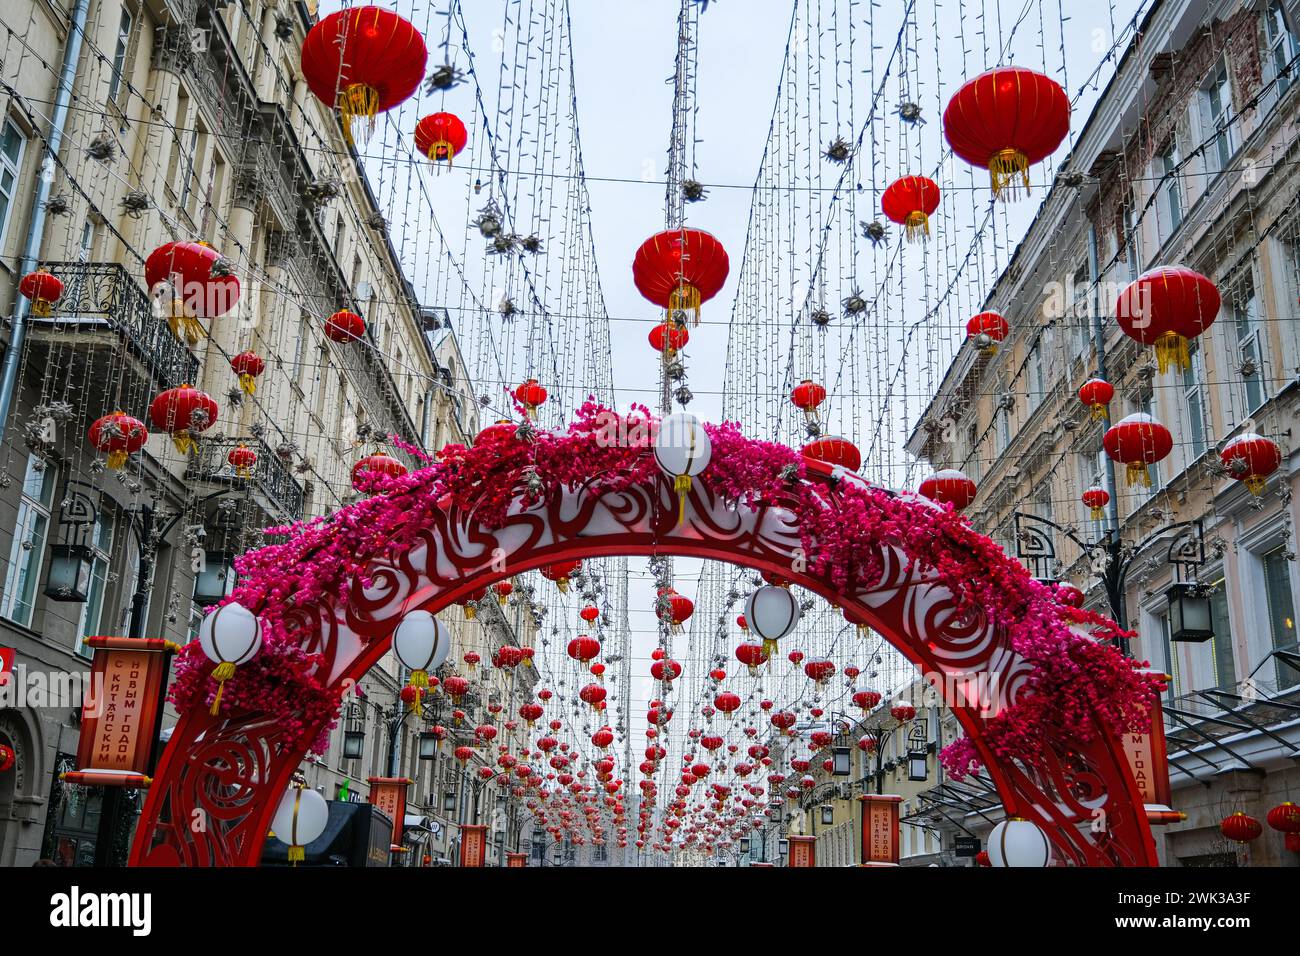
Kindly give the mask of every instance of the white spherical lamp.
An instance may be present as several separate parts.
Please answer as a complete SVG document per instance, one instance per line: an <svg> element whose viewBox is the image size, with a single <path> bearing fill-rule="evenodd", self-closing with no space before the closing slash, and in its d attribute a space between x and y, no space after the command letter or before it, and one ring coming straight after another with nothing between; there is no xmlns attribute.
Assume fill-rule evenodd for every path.
<svg viewBox="0 0 1300 956"><path fill-rule="evenodd" d="M1036 824L1019 817L1013 817L996 825L991 832L988 843L989 859L993 867L1047 867L1051 859L1050 844L1046 835Z"/></svg>
<svg viewBox="0 0 1300 956"><path fill-rule="evenodd" d="M416 689L414 704L417 715L422 713L421 699L429 686L428 673L441 665L447 658L450 646L450 638L442 624L429 611L417 610L408 613L404 616L395 633L392 647L401 664L411 672L408 684Z"/></svg>
<svg viewBox="0 0 1300 956"><path fill-rule="evenodd" d="M686 499L692 485L692 479L702 473L708 466L711 454L711 442L700 421L693 415L686 413L676 413L664 417L660 422L654 445L655 459L662 471L674 480L674 488L679 500L678 524L684 517Z"/></svg>
<svg viewBox="0 0 1300 956"><path fill-rule="evenodd" d="M748 628L762 639L765 652L770 656L776 653L778 641L793 631L800 617L800 608L792 592L784 587L765 585L755 590L746 601L744 614Z"/></svg>
<svg viewBox="0 0 1300 956"><path fill-rule="evenodd" d="M256 655L261 645L261 629L257 616L237 602L230 602L215 609L203 619L199 631L199 641L204 654L217 665L211 676L219 683L210 711L212 716L218 715L225 682L234 676L237 666L246 663Z"/></svg>
<svg viewBox="0 0 1300 956"><path fill-rule="evenodd" d="M295 865L305 859L305 846L319 838L326 828L329 816L328 804L323 796L316 791L295 785L290 787L282 797L272 821L272 830L277 838L289 845L288 860Z"/></svg>

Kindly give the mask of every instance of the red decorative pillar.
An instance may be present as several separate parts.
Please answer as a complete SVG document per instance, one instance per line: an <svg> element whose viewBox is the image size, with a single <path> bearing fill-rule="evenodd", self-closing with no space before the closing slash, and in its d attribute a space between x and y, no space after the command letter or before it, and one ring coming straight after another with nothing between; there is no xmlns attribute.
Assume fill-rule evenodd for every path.
<svg viewBox="0 0 1300 956"><path fill-rule="evenodd" d="M526 868L527 864L527 854L520 852L507 853L507 868Z"/></svg>
<svg viewBox="0 0 1300 956"><path fill-rule="evenodd" d="M899 806L902 800L902 796L869 794L858 797L862 807L861 828L861 866L897 866L899 858Z"/></svg>
<svg viewBox="0 0 1300 956"><path fill-rule="evenodd" d="M487 840L486 835L487 827L483 825L468 824L460 826L460 867L468 867L481 868L485 866L485 860Z"/></svg>
<svg viewBox="0 0 1300 956"><path fill-rule="evenodd" d="M811 868L816 867L816 838L812 836L800 836L790 835L788 839L788 867Z"/></svg>

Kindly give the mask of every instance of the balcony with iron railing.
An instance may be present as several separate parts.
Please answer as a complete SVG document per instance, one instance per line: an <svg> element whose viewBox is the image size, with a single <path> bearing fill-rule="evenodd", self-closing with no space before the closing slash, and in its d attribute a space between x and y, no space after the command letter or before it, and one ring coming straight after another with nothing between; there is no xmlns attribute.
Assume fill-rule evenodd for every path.
<svg viewBox="0 0 1300 956"><path fill-rule="evenodd" d="M187 478L234 485L241 482L250 482L264 498L268 512L283 520L297 520L302 517L304 506L304 491L282 459L261 440L255 437L242 438L221 438L202 441L187 470ZM257 459L247 478L240 477L228 461L230 451L240 445L245 445L256 453Z"/></svg>

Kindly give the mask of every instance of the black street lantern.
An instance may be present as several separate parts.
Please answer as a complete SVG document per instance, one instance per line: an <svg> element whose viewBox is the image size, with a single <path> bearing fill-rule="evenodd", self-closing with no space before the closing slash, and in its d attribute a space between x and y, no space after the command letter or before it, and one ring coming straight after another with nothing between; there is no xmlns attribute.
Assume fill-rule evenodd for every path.
<svg viewBox="0 0 1300 956"><path fill-rule="evenodd" d="M914 750L909 752L907 756L908 764L908 781L925 781L928 776L928 769L927 750Z"/></svg>
<svg viewBox="0 0 1300 956"><path fill-rule="evenodd" d="M436 733L429 731L423 731L418 736L418 758L421 760L433 760L437 757L440 740Z"/></svg>
<svg viewBox="0 0 1300 956"><path fill-rule="evenodd" d="M778 841L778 851L783 859L788 854L789 846L789 840L783 838Z"/></svg>
<svg viewBox="0 0 1300 956"><path fill-rule="evenodd" d="M455 790L448 790L444 792L443 801L443 808L444 812L453 812L456 808L457 797Z"/></svg>
<svg viewBox="0 0 1300 956"><path fill-rule="evenodd" d="M91 548L82 544L62 544L53 546L51 564L44 593L54 601L85 603L88 599L94 556Z"/></svg>
<svg viewBox="0 0 1300 956"><path fill-rule="evenodd" d="M195 575L194 603L204 607L216 604L234 592L236 576L231 555L220 552L206 552L203 569Z"/></svg>
<svg viewBox="0 0 1300 956"><path fill-rule="evenodd" d="M833 764L832 776L848 776L851 772L851 749L847 746L836 746L832 748Z"/></svg>
<svg viewBox="0 0 1300 956"><path fill-rule="evenodd" d="M1210 599L1195 582L1175 582L1167 592L1170 633L1170 641L1175 642L1204 642L1214 637Z"/></svg>
<svg viewBox="0 0 1300 956"><path fill-rule="evenodd" d="M739 841L739 846L741 857L749 857L751 850L751 839L748 837L742 837Z"/></svg>
<svg viewBox="0 0 1300 956"><path fill-rule="evenodd" d="M356 729L345 729L343 743L343 759L359 759L363 756L365 736L364 731Z"/></svg>
<svg viewBox="0 0 1300 956"><path fill-rule="evenodd" d="M829 804L821 805L820 811L821 821L822 825L829 826L834 823L834 810L833 806Z"/></svg>

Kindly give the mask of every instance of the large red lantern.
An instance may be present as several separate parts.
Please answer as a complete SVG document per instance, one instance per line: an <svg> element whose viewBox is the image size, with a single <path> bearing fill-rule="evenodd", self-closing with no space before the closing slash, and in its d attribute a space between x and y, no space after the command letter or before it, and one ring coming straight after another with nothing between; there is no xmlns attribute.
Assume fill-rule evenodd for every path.
<svg viewBox="0 0 1300 956"><path fill-rule="evenodd" d="M1221 833L1230 840L1239 844L1245 844L1258 838L1262 833L1262 826L1259 821L1238 810L1221 821L1220 826Z"/></svg>
<svg viewBox="0 0 1300 956"><path fill-rule="evenodd" d="M1099 421L1107 418L1107 406L1114 396L1114 386L1102 379L1094 378L1085 382L1079 389L1078 396L1081 402L1091 410L1091 419Z"/></svg>
<svg viewBox="0 0 1300 956"><path fill-rule="evenodd" d="M715 697L714 705L717 710L725 714L729 715L739 708L741 704L741 700L737 694L728 691L720 694Z"/></svg>
<svg viewBox="0 0 1300 956"><path fill-rule="evenodd" d="M803 446L800 452L804 457L856 472L861 467L861 454L854 444L844 438L836 436L823 436Z"/></svg>
<svg viewBox="0 0 1300 956"><path fill-rule="evenodd" d="M671 589L664 589L659 592L659 597L667 606L657 605L657 615L660 620L668 622L674 632L681 633L683 623L693 615L694 603L687 597Z"/></svg>
<svg viewBox="0 0 1300 956"><path fill-rule="evenodd" d="M311 92L326 105L340 110L345 135L349 143L354 143L354 123L361 125L364 139L374 130L374 116L398 105L414 93L424 78L427 54L423 38L409 22L396 14L377 6L362 6L330 14L312 27L304 42L301 58L302 72Z"/></svg>
<svg viewBox="0 0 1300 956"><path fill-rule="evenodd" d="M675 660L665 659L653 663L650 670L653 679L669 683L682 675L682 665Z"/></svg>
<svg viewBox="0 0 1300 956"><path fill-rule="evenodd" d="M538 407L546 401L549 393L533 378L529 378L514 389L513 394L516 400L524 407L526 416L534 419Z"/></svg>
<svg viewBox="0 0 1300 956"><path fill-rule="evenodd" d="M354 489L363 492L368 491L376 478L380 476L399 477L407 474L407 467L396 459L386 454L374 453L359 460L353 467L351 473L351 481Z"/></svg>
<svg viewBox="0 0 1300 956"><path fill-rule="evenodd" d="M882 698L880 693L872 690L864 689L859 689L854 692L851 698L853 703L865 712L872 710L879 704Z"/></svg>
<svg viewBox="0 0 1300 956"><path fill-rule="evenodd" d="M599 705L604 701L607 695L607 690L600 684L594 683L586 685L579 690L579 697L581 700L594 708L599 709Z"/></svg>
<svg viewBox="0 0 1300 956"><path fill-rule="evenodd" d="M987 310L971 317L968 321L966 327L968 338L972 339L976 347L986 356L996 355L999 343L1006 338L1010 329L1007 319L997 311Z"/></svg>
<svg viewBox="0 0 1300 956"><path fill-rule="evenodd" d="M96 420L89 429L88 436L90 443L98 452L107 453L107 466L111 469L119 469L124 465L128 456L140 450L146 443L148 436L147 428L143 422L118 410Z"/></svg>
<svg viewBox="0 0 1300 956"><path fill-rule="evenodd" d="M1089 508L1092 521L1101 520L1105 515L1105 509L1110 500L1109 492L1105 488L1094 486L1085 490L1081 496L1082 503Z"/></svg>
<svg viewBox="0 0 1300 956"><path fill-rule="evenodd" d="M802 411L807 421L815 425L818 421L818 414L817 409L827 396L825 387L810 380L805 379L791 391L791 402Z"/></svg>
<svg viewBox="0 0 1300 956"><path fill-rule="evenodd" d="M770 657L761 643L743 643L736 648L735 655L738 660L747 667L750 676L756 676L759 666L768 661Z"/></svg>
<svg viewBox="0 0 1300 956"><path fill-rule="evenodd" d="M62 297L64 290L63 282L43 267L26 275L20 280L18 288L21 295L30 300L32 314L41 318L51 317L53 304Z"/></svg>
<svg viewBox="0 0 1300 956"><path fill-rule="evenodd" d="M256 353L250 350L246 350L237 354L231 358L230 363L232 370L237 374L241 388L247 395L253 395L256 390L256 379L265 371L265 361Z"/></svg>
<svg viewBox="0 0 1300 956"><path fill-rule="evenodd" d="M1151 487L1151 477L1147 466L1162 460L1170 454L1173 444L1172 435L1166 427L1145 413L1136 413L1127 417L1107 430L1103 436L1103 447L1110 458L1127 466L1127 481L1129 485L1142 484L1147 487Z"/></svg>
<svg viewBox="0 0 1300 956"><path fill-rule="evenodd" d="M201 340L203 333L201 319L210 319L226 314L236 305L240 297L240 282L230 270L229 263L214 249L205 242L169 242L155 249L145 260L145 283L156 296L163 290L169 290L171 295L170 305L167 310L167 321L173 333L193 345Z"/></svg>
<svg viewBox="0 0 1300 956"><path fill-rule="evenodd" d="M633 262L633 278L638 289L647 300L669 311L692 310L698 325L701 305L715 296L722 288L729 273L729 261L726 251L717 239L705 231L685 227L659 233L649 239L638 249Z"/></svg>
<svg viewBox="0 0 1300 956"><path fill-rule="evenodd" d="M883 213L892 221L904 226L907 240L913 242L922 240L929 235L929 218L940 204L940 189L933 180L923 176L910 175L898 179L885 189L881 199Z"/></svg>
<svg viewBox="0 0 1300 956"><path fill-rule="evenodd" d="M567 593L569 579L581 569L582 564L581 560L566 562L559 562L538 569L542 576L556 583L557 587L561 593Z"/></svg>
<svg viewBox="0 0 1300 956"><path fill-rule="evenodd" d="M350 343L362 339L366 332L366 323L361 316L348 310L340 310L327 318L324 328L325 336L336 343Z"/></svg>
<svg viewBox="0 0 1300 956"><path fill-rule="evenodd" d="M601 648L600 642L591 637L583 635L572 639L567 646L567 652L570 657L582 663L587 663L599 655Z"/></svg>
<svg viewBox="0 0 1300 956"><path fill-rule="evenodd" d="M945 469L934 473L923 481L919 487L919 494L940 504L951 504L957 512L963 511L975 498L977 489L975 483L959 470L953 469Z"/></svg>
<svg viewBox="0 0 1300 956"><path fill-rule="evenodd" d="M807 676L819 685L823 685L830 680L836 670L835 664L827 659L814 659L808 661L804 666L804 671Z"/></svg>
<svg viewBox="0 0 1300 956"><path fill-rule="evenodd" d="M1022 187L1027 193L1030 185L1028 167L1045 159L1056 150L1069 132L1071 106L1065 90L1048 76L1022 67L997 67L964 84L950 100L943 117L945 135L955 154L972 165L989 169L993 194L998 199L1012 199Z"/></svg>
<svg viewBox="0 0 1300 956"><path fill-rule="evenodd" d="M897 701L891 706L890 711L891 716L896 720L902 723L910 722L916 715L916 708L910 703L903 701Z"/></svg>
<svg viewBox="0 0 1300 956"><path fill-rule="evenodd" d="M1189 341L1206 331L1217 317L1221 304L1220 294L1214 283L1206 277L1188 268L1161 266L1148 271L1129 284L1120 295L1116 304L1116 320L1126 335L1145 345L1154 346L1160 372L1165 373L1172 367L1182 371L1191 368Z"/></svg>
<svg viewBox="0 0 1300 956"><path fill-rule="evenodd" d="M1290 849L1291 838L1300 833L1300 807L1293 802L1287 801L1270 809L1266 817L1267 822L1271 828L1287 835L1288 841L1288 848Z"/></svg>
<svg viewBox="0 0 1300 956"><path fill-rule="evenodd" d="M1259 497L1265 489L1268 476L1277 470L1281 463L1281 452L1277 443L1266 437L1252 433L1244 433L1229 441L1220 452L1221 461L1231 477L1244 483L1252 495Z"/></svg>
<svg viewBox="0 0 1300 956"><path fill-rule="evenodd" d="M150 406L150 417L154 426L170 434L177 450L183 454L188 454L194 446L194 435L210 428L216 422L219 412L217 403L205 393L186 384L163 392L156 397Z"/></svg>
<svg viewBox="0 0 1300 956"><path fill-rule="evenodd" d="M653 327L650 332L648 338L652 348L661 353L664 362L670 361L689 341L689 333L687 329L672 322L663 322Z"/></svg>
<svg viewBox="0 0 1300 956"><path fill-rule="evenodd" d="M450 166L454 157L464 149L468 140L468 134L464 123L454 114L447 112L438 112L420 120L414 131L415 147L420 154L435 162L445 162Z"/></svg>

